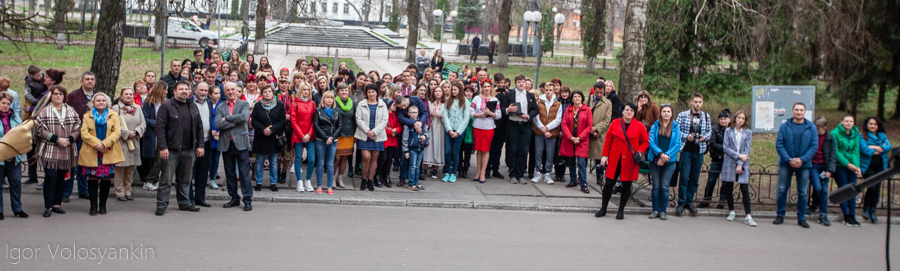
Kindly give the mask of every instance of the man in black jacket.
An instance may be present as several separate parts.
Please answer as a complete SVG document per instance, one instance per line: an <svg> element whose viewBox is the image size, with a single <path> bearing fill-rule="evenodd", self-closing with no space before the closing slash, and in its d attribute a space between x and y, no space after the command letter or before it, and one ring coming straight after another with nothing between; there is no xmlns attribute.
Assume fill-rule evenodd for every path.
<svg viewBox="0 0 900 271"><path fill-rule="evenodd" d="M532 120L539 114L536 97L531 93L527 92L524 88L518 88L503 95L500 101L502 114L509 118L506 122L507 138L507 142L506 163L509 168L509 179L510 183L528 184L524 177L530 143L532 136ZM516 78L525 77L519 74Z"/></svg>
<svg viewBox="0 0 900 271"><path fill-rule="evenodd" d="M715 187L722 170L724 154L723 142L724 140L724 132L730 123L730 112L728 109L724 109L719 115L718 125L713 128L709 142L709 151L711 162L709 169L707 182L703 200L697 207L702 208L710 206ZM726 200L725 193L729 193L732 191L720 191L719 196L718 209L723 209L724 207L723 203Z"/></svg>
<svg viewBox="0 0 900 271"><path fill-rule="evenodd" d="M160 107L157 113L157 124L155 129L157 137L157 148L161 160L165 163L162 168L162 175L157 193L157 216L163 215L167 207L173 179L175 179L177 200L180 210L196 212L201 209L191 204L188 193L194 163L196 159L204 156L205 135L199 110L196 104L188 100L191 94L191 87L189 83L184 81L180 81L175 84L176 89L174 98L166 101Z"/></svg>
<svg viewBox="0 0 900 271"><path fill-rule="evenodd" d="M177 59L172 59L170 66L170 72L164 76L160 79L168 85L167 93L166 98L170 99L174 97L175 83L181 81L185 81L189 79L181 77L181 61Z"/></svg>
<svg viewBox="0 0 900 271"><path fill-rule="evenodd" d="M812 201L807 210L807 214L812 214L818 210L820 215L818 221L821 225L830 226L831 224L827 217L827 209L828 203L827 199L829 183L829 180L832 174L836 169L836 156L835 141L832 135L826 130L827 120L823 115L814 120L819 136L817 152L812 159L813 168L809 172L810 181L813 186Z"/></svg>
<svg viewBox="0 0 900 271"><path fill-rule="evenodd" d="M425 108L425 102L417 96L399 96L394 97L395 103L398 103L396 111L398 121L403 125L413 127L417 130L417 133L421 133L421 128L430 116L428 110L423 110L417 119L410 118L408 111L409 106L415 106L418 108ZM400 154L400 173L398 187L403 187L408 180L409 164L409 159Z"/></svg>

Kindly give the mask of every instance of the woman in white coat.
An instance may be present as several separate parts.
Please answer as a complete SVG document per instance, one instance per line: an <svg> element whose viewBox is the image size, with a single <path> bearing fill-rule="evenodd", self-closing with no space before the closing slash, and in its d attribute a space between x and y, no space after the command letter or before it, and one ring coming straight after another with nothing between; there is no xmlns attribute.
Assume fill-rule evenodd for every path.
<svg viewBox="0 0 900 271"><path fill-rule="evenodd" d="M387 107L384 101L378 98L378 86L374 84L370 84L366 86L366 100L360 102L356 109L355 116L356 128L354 136L357 140L357 148L361 150L362 158L362 178L360 189L374 191L374 181L377 165L377 158L380 152L384 150L384 143L387 139L387 135L385 129L387 125L389 115Z"/></svg>
<svg viewBox="0 0 900 271"><path fill-rule="evenodd" d="M117 103L110 108L124 121L120 127L120 134L119 143L122 148L125 161L115 165L115 171L121 173L114 176L114 181L115 193L118 200L123 201L134 200L131 188L135 168L141 165L140 139L143 135L146 128L145 120L140 106L135 104L134 100L135 92L132 88L123 88L121 92Z"/></svg>
<svg viewBox="0 0 900 271"><path fill-rule="evenodd" d="M745 212L745 216L744 223L753 226L757 226L756 222L752 219L751 214L749 187L749 161L751 149L752 135L752 131L747 130L749 117L744 110L739 110L734 114L731 126L725 130L723 143L724 155L722 170L722 186L730 213L726 220L733 221L735 216L734 207L734 195L733 191L735 181L739 184Z"/></svg>

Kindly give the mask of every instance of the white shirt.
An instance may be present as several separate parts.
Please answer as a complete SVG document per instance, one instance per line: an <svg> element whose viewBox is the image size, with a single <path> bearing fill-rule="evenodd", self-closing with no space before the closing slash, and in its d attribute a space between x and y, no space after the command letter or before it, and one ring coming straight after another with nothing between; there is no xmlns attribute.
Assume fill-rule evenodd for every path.
<svg viewBox="0 0 900 271"><path fill-rule="evenodd" d="M211 126L209 117L210 111L209 113L209 108L206 104L206 98L200 100L195 98L194 101L198 107L199 112L203 126L204 134L204 138L206 142L208 142L210 133Z"/></svg>
<svg viewBox="0 0 900 271"><path fill-rule="evenodd" d="M527 113L527 105L528 107L527 98L527 93L524 89L522 90L514 90L515 96L515 101L519 107L517 113ZM514 115L510 114L509 117L510 121L523 122L528 121L527 117L522 117L528 115ZM508 108L506 113L509 113Z"/></svg>
<svg viewBox="0 0 900 271"><path fill-rule="evenodd" d="M739 153L740 151L742 136L742 128L737 128L739 129L735 129L735 132L736 148Z"/></svg>
<svg viewBox="0 0 900 271"><path fill-rule="evenodd" d="M493 101L498 103L494 110L495 118L491 118L487 116L480 118L474 118L473 124L473 128L484 130L491 130L496 128L495 120L499 119L501 118L499 104L498 99L494 97L488 98L484 98L480 96L475 96L470 105L470 116L474 116L474 115L483 111L489 101Z"/></svg>

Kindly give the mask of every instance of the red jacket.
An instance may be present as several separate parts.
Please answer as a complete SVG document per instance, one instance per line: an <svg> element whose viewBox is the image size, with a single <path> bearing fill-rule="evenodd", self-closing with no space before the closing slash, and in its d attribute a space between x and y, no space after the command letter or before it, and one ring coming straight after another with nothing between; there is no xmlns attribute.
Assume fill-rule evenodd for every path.
<svg viewBox="0 0 900 271"><path fill-rule="evenodd" d="M399 147L398 141L398 137L402 135L402 126L398 120L395 112L390 112L389 115L388 125L385 128L387 136L387 140L384 144L384 147ZM397 135L395 136L392 135L392 129L397 129Z"/></svg>
<svg viewBox="0 0 900 271"><path fill-rule="evenodd" d="M313 119L316 106L314 102L310 99L304 102L296 97L290 110L292 131L292 143L303 143L302 139L305 135L310 134L310 140L315 140L315 135L313 129Z"/></svg>
<svg viewBox="0 0 900 271"><path fill-rule="evenodd" d="M576 157L587 158L589 154L589 137L593 123L592 111L584 103L579 110L577 130L573 134L574 120L574 106L567 107L562 119L561 128L562 136L558 139L561 140L560 152L560 156L567 157ZM569 139L573 137L577 137L582 140L576 145Z"/></svg>
<svg viewBox="0 0 900 271"><path fill-rule="evenodd" d="M617 166L621 162L621 167L619 181L632 181L637 180L639 173L639 166L633 162L633 154L627 144L622 129L622 117L612 121L607 132L604 144L602 155L608 158L608 164L606 172L606 177L610 179L614 179ZM633 149L636 151L646 152L649 146L649 140L648 133L643 124L639 121L632 119L631 123L628 125L627 134Z"/></svg>

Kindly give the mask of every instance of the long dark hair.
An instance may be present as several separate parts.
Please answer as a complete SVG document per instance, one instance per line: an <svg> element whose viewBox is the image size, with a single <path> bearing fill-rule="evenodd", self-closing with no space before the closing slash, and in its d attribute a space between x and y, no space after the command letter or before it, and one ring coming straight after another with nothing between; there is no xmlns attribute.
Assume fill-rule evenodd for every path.
<svg viewBox="0 0 900 271"><path fill-rule="evenodd" d="M675 116L674 115L674 110L670 104L665 104L659 108L661 113L663 109L668 108L672 113L668 121L664 121L661 116L658 120L658 135L661 135L665 137L671 137L672 130L674 125L673 126Z"/></svg>
<svg viewBox="0 0 900 271"><path fill-rule="evenodd" d="M878 127L877 132L876 130L876 135L877 137L877 133L885 133L885 130L883 122L877 117L872 116L867 118L866 118L862 125L863 125L863 129L865 132L860 134L862 134L863 139L868 140L869 129L868 128L868 124L870 120L875 120Z"/></svg>
<svg viewBox="0 0 900 271"><path fill-rule="evenodd" d="M463 86L459 81L455 83L451 84L451 88L450 93L443 94L448 98L446 103L446 107L448 110L451 109L453 102L452 100L456 100L460 108L464 109L466 104L465 90ZM455 86L458 90L457 96L452 96L452 90Z"/></svg>

